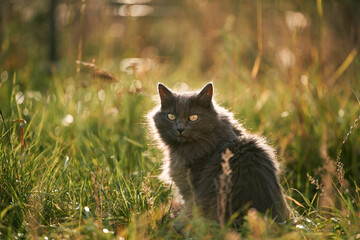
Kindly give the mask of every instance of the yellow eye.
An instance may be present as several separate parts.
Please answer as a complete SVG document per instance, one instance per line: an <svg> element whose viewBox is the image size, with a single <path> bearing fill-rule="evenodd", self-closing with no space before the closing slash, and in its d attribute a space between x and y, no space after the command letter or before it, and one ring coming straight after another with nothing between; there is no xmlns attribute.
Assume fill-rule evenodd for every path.
<svg viewBox="0 0 360 240"><path fill-rule="evenodd" d="M171 119L171 121L175 120L176 117L174 117L176 116L170 113L167 115L167 116L170 121Z"/></svg>
<svg viewBox="0 0 360 240"><path fill-rule="evenodd" d="M189 118L189 120L193 122L197 120L198 119L198 115L194 114L196 115L191 115Z"/></svg>

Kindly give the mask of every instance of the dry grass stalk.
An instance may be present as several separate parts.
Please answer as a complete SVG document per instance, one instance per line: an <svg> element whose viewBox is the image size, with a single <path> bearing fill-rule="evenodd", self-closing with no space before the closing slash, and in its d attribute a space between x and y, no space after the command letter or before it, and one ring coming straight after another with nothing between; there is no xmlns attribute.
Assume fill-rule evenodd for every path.
<svg viewBox="0 0 360 240"><path fill-rule="evenodd" d="M150 185L150 176L151 178L149 171L145 177L144 176L145 181L142 183L141 187L141 191L144 195L151 210L153 210L154 206L154 203L151 198L152 191Z"/></svg>
<svg viewBox="0 0 360 240"><path fill-rule="evenodd" d="M189 169L187 172L187 181L189 185L190 189L190 191L192 195L191 198L192 196L193 205L195 202L195 192L191 176L191 172Z"/></svg>
<svg viewBox="0 0 360 240"><path fill-rule="evenodd" d="M226 233L225 236L225 240L241 240L241 238L239 234L240 233L238 233L234 231L230 231Z"/></svg>
<svg viewBox="0 0 360 240"><path fill-rule="evenodd" d="M307 174L308 180L309 180L311 184L315 185L317 190L320 190L320 196L324 190L323 185L320 183L319 183L318 179L316 179L313 177L308 173Z"/></svg>
<svg viewBox="0 0 360 240"><path fill-rule="evenodd" d="M353 48L351 52L348 55L344 61L339 67L333 74L329 79L330 85L334 85L334 84L350 65L354 60L357 54L357 49L355 48Z"/></svg>
<svg viewBox="0 0 360 240"><path fill-rule="evenodd" d="M40 215L41 212L43 207L43 198L37 195L33 194L31 194L29 198L29 209L26 222L28 223L28 228L30 233L31 239L39 239Z"/></svg>
<svg viewBox="0 0 360 240"><path fill-rule="evenodd" d="M187 180L190 191L191 196L189 196L189 200L191 201L185 200L184 209L186 211L180 211L182 216L186 217L190 216L194 216L198 217L199 215L199 207L198 209L195 205L196 201L195 196L195 190L194 188L190 169L188 169L186 175L187 173Z"/></svg>
<svg viewBox="0 0 360 240"><path fill-rule="evenodd" d="M248 212L248 214L247 214L249 226L250 226L252 239L258 240L262 239L266 239L266 232L267 234L266 225L264 219L258 215L258 213L255 208L251 208Z"/></svg>
<svg viewBox="0 0 360 240"><path fill-rule="evenodd" d="M19 126L19 127L16 133L20 133L20 138L21 144L20 142L21 149L21 153L22 155L26 146L26 144L24 136L24 128L27 123L26 120L22 119L18 119L16 120L11 121L15 123L20 123Z"/></svg>
<svg viewBox="0 0 360 240"><path fill-rule="evenodd" d="M286 198L293 202L297 205L305 209L305 206L303 205L299 202L293 198L289 196L286 196ZM309 175L308 173L308 177L312 177Z"/></svg>
<svg viewBox="0 0 360 240"><path fill-rule="evenodd" d="M91 174L91 178L94 185L94 196L93 194L96 204L96 211L97 215L101 218L100 219L102 218L100 211L100 209L98 190L98 185L96 180L96 176L93 172L89 173Z"/></svg>
<svg viewBox="0 0 360 240"><path fill-rule="evenodd" d="M145 198L150 209L149 213L147 217L149 217L149 219L148 219L153 229L154 228L156 227L156 221L160 219L163 215L164 213L164 209L159 208L161 209L159 211L155 211L155 206L154 202L152 198L153 191L150 185L150 180L151 176L149 172L148 172L146 176L144 177L145 181L141 183L141 188L140 190L143 195L144 193Z"/></svg>
<svg viewBox="0 0 360 240"><path fill-rule="evenodd" d="M328 154L327 149L328 149L327 142L327 136L326 129L324 128L321 145L320 148L320 153L321 157L323 160L323 165L317 170L321 172L321 175L323 187L323 193L320 197L320 208L321 208L325 209L330 207L331 208L335 207L335 200L336 202L335 191L333 185L333 179L336 175L336 167L335 163Z"/></svg>
<svg viewBox="0 0 360 240"><path fill-rule="evenodd" d="M223 172L220 176L219 187L219 193L217 201L217 212L219 221L222 227L223 226L225 225L226 217L226 210L229 209L230 216L231 214L232 216L231 203L231 190L232 186L231 175L232 172L229 160L235 155L228 149L226 149L225 153L222 153L222 157L223 161L221 164Z"/></svg>
<svg viewBox="0 0 360 240"><path fill-rule="evenodd" d="M255 60L251 73L251 78L255 80L259 71L260 66L263 53L263 41L262 37L263 33L262 28L262 4L261 0L257 0L257 36L258 50L258 54Z"/></svg>
<svg viewBox="0 0 360 240"><path fill-rule="evenodd" d="M86 0L82 0L82 3L80 11L80 25L83 30L84 28L84 20L86 5ZM80 37L78 45L78 52L77 61L80 61L82 59L83 43L83 34L80 34ZM80 73L80 67L78 64L76 71L78 73Z"/></svg>
<svg viewBox="0 0 360 240"><path fill-rule="evenodd" d="M103 213L103 206L102 193L101 189L103 185L104 175L105 170L102 171L102 175L101 182L99 188L100 192L99 190L100 204L100 216L102 219Z"/></svg>
<svg viewBox="0 0 360 240"><path fill-rule="evenodd" d="M93 72L92 73L94 77L109 81L117 81L117 79L112 74L105 70L99 67L93 63L84 62L79 60L77 60L76 63L79 67L81 65L89 68L92 69Z"/></svg>
<svg viewBox="0 0 360 240"><path fill-rule="evenodd" d="M345 165L340 161L342 152L342 148L347 141L355 126L356 126L360 119L360 114L355 120L345 137L342 143L341 148L337 156L336 160L337 174L337 178L340 184L340 190L342 191L344 186L347 186L348 184L348 183L344 177L345 172L343 166Z"/></svg>

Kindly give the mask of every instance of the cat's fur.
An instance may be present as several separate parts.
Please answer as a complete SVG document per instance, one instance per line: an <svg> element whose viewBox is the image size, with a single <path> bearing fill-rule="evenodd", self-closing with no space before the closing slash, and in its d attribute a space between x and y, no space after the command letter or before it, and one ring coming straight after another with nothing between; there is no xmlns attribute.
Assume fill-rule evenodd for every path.
<svg viewBox="0 0 360 240"><path fill-rule="evenodd" d="M239 212L240 216L246 215L245 208L252 207L263 213L269 210L276 222L289 220L289 210L278 180L278 164L273 150L266 142L264 138L249 133L234 119L232 114L215 103L213 99L213 86L210 82L199 92L178 93L170 90L160 83L158 87L161 103L149 115L150 127L153 131L153 137L158 141L158 145L163 151L165 156L161 179L175 187L185 203L185 208L190 209L193 202L202 209L203 214L207 217L219 221L217 213L219 189L219 176L223 173L221 164L222 160L221 155L227 148L235 155L229 160L232 172L231 177L232 186L226 211L227 220L231 213ZM198 114L198 119L194 122L189 121L189 115ZM170 113L177 118L172 121L166 116ZM178 129L184 130L180 135Z"/></svg>

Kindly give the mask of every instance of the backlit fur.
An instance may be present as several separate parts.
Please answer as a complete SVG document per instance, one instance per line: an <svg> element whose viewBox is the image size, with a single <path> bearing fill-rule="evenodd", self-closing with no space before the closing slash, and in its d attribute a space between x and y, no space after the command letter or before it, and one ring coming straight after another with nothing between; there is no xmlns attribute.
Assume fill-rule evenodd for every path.
<svg viewBox="0 0 360 240"><path fill-rule="evenodd" d="M158 87L161 102L155 109L149 113L148 118L152 136L156 140L158 147L164 152L163 169L160 179L173 186L190 213L193 200L197 206L201 208L205 216L219 221L216 211L218 204L219 177L222 173L221 161L222 162L221 154L228 148L234 155L230 160L232 187L228 206L225 214L228 219L232 213L238 212L240 217L246 214L245 210L251 207L263 213L269 210L276 221L289 220L289 212L278 178L278 164L273 149L269 146L264 138L247 132L234 118L232 113L217 105L213 99L213 86L210 82L199 92L178 93L170 90L160 83ZM197 121L192 122L187 118L196 113L199 117ZM167 113L175 114L175 121L168 120ZM181 125L185 130L180 134L177 130Z"/></svg>

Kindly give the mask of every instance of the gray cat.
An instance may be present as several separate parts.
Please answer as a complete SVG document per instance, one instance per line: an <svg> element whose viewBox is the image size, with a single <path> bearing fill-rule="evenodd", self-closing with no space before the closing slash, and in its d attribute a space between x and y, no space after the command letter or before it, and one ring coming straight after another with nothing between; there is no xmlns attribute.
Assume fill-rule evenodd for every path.
<svg viewBox="0 0 360 240"><path fill-rule="evenodd" d="M164 153L164 164L161 179L174 187L184 203L186 211L190 214L193 203L202 210L201 212L207 217L221 222L220 215L225 216L225 220L229 219L233 213L237 213L240 219L245 215L247 209L254 208L263 213L269 210L274 220L278 222L289 220L289 210L277 177L278 171L278 164L273 149L266 143L265 139L249 133L234 119L232 114L215 103L213 99L213 86L210 82L199 92L178 93L170 90L161 84L157 84L161 102L149 115L149 121L153 136ZM224 158L222 154L228 149L231 157L228 161L231 170L229 187L225 197L226 206L223 213L219 213L219 207L221 199L220 188L225 184L220 182L223 171Z"/></svg>

